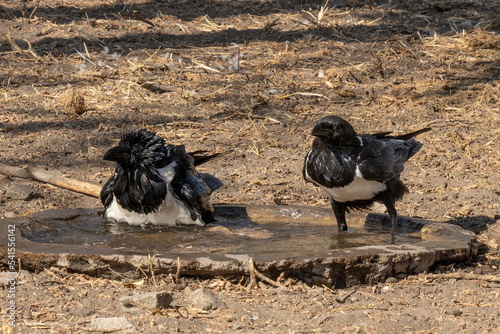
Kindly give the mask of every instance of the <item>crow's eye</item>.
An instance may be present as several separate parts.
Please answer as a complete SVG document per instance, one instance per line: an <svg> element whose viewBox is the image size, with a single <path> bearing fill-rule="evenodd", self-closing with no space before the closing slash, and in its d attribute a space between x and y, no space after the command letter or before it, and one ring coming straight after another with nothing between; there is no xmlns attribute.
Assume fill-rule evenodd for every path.
<svg viewBox="0 0 500 334"><path fill-rule="evenodd" d="M339 131L344 129L344 125L342 124L337 124L336 126L335 124L335 129L338 130L339 130Z"/></svg>

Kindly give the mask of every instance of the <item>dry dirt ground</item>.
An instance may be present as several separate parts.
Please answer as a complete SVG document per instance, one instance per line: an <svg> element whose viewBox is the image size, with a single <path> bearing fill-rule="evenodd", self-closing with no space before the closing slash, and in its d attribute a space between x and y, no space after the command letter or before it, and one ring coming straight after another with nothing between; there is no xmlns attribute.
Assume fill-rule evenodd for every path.
<svg viewBox="0 0 500 334"><path fill-rule="evenodd" d="M148 276L143 285L126 286L119 275L96 278L51 268L39 273L22 272L17 291L17 327L19 333L88 333L91 319L124 315L117 300L124 295L161 289L172 291L174 301L169 309L125 316L139 333L197 332L220 333L232 332L461 333L490 333L498 331L500 312L499 254L500 142L500 8L497 0L361 1L299 1L285 0L256 1L38 0L25 2L7 1L0 2L0 164L15 166L36 166L53 170L73 178L101 184L113 174L113 165L101 160L103 153L118 141L122 132L144 128L155 131L170 143L185 145L188 150L204 149L224 153L221 157L199 168L220 178L225 185L213 195L213 203L238 203L329 206L322 192L301 179L302 160L312 141L310 131L318 118L332 113L348 119L359 132L409 131L430 125L434 130L418 137L425 147L408 163L403 178L411 192L398 205L399 214L460 225L479 234L479 255L467 263L433 267L433 273L398 278L387 283L340 290L309 286L289 278L286 290L264 285L247 292L245 279L202 279L182 277L174 283L171 277L151 277L151 273L137 273L139 279ZM100 206L97 199L40 183L0 175L0 217L15 217L42 210ZM199 311L186 299L190 291L202 286L214 291L226 305L214 311ZM35 188L29 195L17 196L15 187L20 184ZM460 279L456 272L484 275L493 279ZM2 319L7 312L6 290L0 290ZM332 216L332 234L337 232Z"/></svg>

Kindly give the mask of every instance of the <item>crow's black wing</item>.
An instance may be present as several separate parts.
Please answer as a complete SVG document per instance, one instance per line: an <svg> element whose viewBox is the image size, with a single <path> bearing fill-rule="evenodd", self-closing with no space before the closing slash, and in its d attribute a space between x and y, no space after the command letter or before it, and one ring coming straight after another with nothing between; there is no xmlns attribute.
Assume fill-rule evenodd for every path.
<svg viewBox="0 0 500 334"><path fill-rule="evenodd" d="M372 135L360 135L365 145L360 155L359 166L361 172L365 178L381 181L391 177L391 169L394 175L399 177L403 171L405 162L419 151L422 146L420 142L416 141L413 137L432 130L428 127L412 132L395 136L390 136L391 132L383 132ZM392 150L393 154L389 154ZM392 165L392 169L388 168Z"/></svg>
<svg viewBox="0 0 500 334"><path fill-rule="evenodd" d="M209 202L211 192L221 186L221 182L216 178L207 174L200 175L195 169L195 158L186 152L183 145L172 147L171 155L176 163L175 169L175 174L172 180L171 185L175 196L183 202L189 210L193 220L197 219L197 213L201 214L203 222L207 223L212 221L212 208Z"/></svg>
<svg viewBox="0 0 500 334"><path fill-rule="evenodd" d="M429 131L429 129L423 129L412 133L394 138L408 138L404 140L387 137L383 139L377 139L369 135L361 135L363 143L362 150L358 157L358 167L363 177L367 180L386 181L394 177L399 177L403 171L405 162L419 151L423 145L419 142L409 136Z"/></svg>
<svg viewBox="0 0 500 334"><path fill-rule="evenodd" d="M113 197L113 189L115 178L114 176L107 181L101 190L100 194L100 198L102 203L106 208L111 204Z"/></svg>
<svg viewBox="0 0 500 334"><path fill-rule="evenodd" d="M362 149L358 156L357 164L362 177L367 180L373 180L381 182L387 181L395 176L394 170L394 166L396 159L395 152L395 148L393 144L397 140L381 140L369 135L360 135L362 142Z"/></svg>
<svg viewBox="0 0 500 334"><path fill-rule="evenodd" d="M208 218L208 222L206 217L210 215L212 208L209 201L210 195L212 191L199 174L196 172L185 178L178 178L177 174L172 181L171 185L175 195L185 204L189 211L192 219L196 220L197 216L196 213L201 213L203 222L207 223L212 222Z"/></svg>
<svg viewBox="0 0 500 334"><path fill-rule="evenodd" d="M403 171L404 167L404 163L407 161L420 150L423 144L419 142L412 138L405 140L388 140L393 145L395 153L395 161L393 171L394 169L395 175L399 177Z"/></svg>

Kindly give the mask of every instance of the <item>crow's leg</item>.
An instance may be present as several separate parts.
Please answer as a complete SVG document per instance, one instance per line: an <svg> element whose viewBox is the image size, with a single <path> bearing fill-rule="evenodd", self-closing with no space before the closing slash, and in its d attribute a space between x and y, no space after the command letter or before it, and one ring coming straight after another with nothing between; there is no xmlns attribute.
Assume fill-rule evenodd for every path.
<svg viewBox="0 0 500 334"><path fill-rule="evenodd" d="M396 207L395 209L395 204L393 200L389 198L388 198L384 200L383 203L386 207L391 221L392 223L392 235L394 239L394 237L396 230L396 225L398 217Z"/></svg>
<svg viewBox="0 0 500 334"><path fill-rule="evenodd" d="M347 226L345 217L345 213L346 209L345 204L337 202L331 197L329 197L330 202L335 216L337 221L339 231L347 231Z"/></svg>

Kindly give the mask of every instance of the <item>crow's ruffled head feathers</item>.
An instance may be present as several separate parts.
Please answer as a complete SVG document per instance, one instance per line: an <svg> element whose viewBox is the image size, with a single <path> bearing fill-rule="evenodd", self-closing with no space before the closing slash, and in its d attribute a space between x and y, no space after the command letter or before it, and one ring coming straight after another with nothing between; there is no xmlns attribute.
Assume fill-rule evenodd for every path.
<svg viewBox="0 0 500 334"><path fill-rule="evenodd" d="M122 137L119 145L112 148L106 152L103 158L105 160L114 161L121 164L129 166L153 166L167 157L168 153L164 144L164 140L156 135L156 133L142 129L142 130L125 133Z"/></svg>

